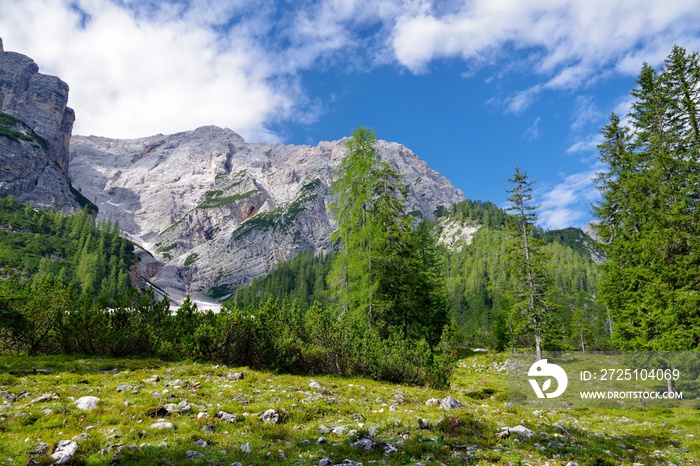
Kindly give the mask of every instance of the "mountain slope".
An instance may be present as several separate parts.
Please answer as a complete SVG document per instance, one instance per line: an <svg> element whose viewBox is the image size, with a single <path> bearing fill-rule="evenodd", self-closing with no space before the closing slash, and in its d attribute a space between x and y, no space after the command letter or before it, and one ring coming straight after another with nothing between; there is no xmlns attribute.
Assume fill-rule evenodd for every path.
<svg viewBox="0 0 700 466"><path fill-rule="evenodd" d="M175 298L194 291L215 291L221 295L267 272L280 261L288 259L301 250L325 251L331 249L330 236L336 227L329 208L330 199L328 192L333 172L346 152L345 141L323 142L315 147L247 143L235 131L209 126L187 132L129 140L76 136L72 138L68 175L83 194L100 207L100 216L117 220L121 228L153 254L158 261L146 268L147 279ZM404 176L403 181L409 188L408 210L429 218L441 206L445 208L464 199L462 193L408 149L398 144L381 141L376 145L380 156Z"/></svg>

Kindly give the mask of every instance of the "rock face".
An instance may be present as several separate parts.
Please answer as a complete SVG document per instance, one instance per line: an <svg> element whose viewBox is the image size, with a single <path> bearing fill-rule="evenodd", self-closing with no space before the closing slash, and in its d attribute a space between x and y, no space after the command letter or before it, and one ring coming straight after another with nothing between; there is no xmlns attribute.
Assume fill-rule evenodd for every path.
<svg viewBox="0 0 700 466"><path fill-rule="evenodd" d="M76 199L79 195L73 190L63 170L67 167L69 145L74 117L74 111L67 107L68 85L56 77L40 74L37 66L32 59L17 53L3 51L0 41L0 168L0 196L12 195L21 202L32 202L39 207L57 210L63 209L71 213L81 208Z"/></svg>
<svg viewBox="0 0 700 466"><path fill-rule="evenodd" d="M322 142L315 147L248 143L232 130L209 126L182 133L127 140L76 136L72 138L68 174L74 185L100 208L100 216L118 220L120 227L156 257L143 267L142 275L174 297L198 290L211 292L220 297L257 276L267 273L277 262L288 259L300 250L328 251L331 247L329 236L337 229L329 207L331 199L328 192L334 170L346 153L345 141ZM409 188L408 211L430 218L438 206L449 206L464 199L463 194L408 149L398 144L381 141L376 145L380 156L404 176L403 181Z"/></svg>
<svg viewBox="0 0 700 466"><path fill-rule="evenodd" d="M65 169L67 165L70 139L75 116L74 111L67 106L69 89L67 84L57 77L41 74L37 65L32 59L19 53L6 52L0 47L0 111L12 115L26 124L35 132L47 140L58 164Z"/></svg>

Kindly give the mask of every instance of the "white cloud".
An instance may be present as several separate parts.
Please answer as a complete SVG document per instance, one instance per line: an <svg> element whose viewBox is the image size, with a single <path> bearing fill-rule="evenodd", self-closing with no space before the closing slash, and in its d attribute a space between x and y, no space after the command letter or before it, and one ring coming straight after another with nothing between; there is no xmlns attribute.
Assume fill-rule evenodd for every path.
<svg viewBox="0 0 700 466"><path fill-rule="evenodd" d="M277 139L267 128L284 120L307 121L317 118L321 108L305 94L300 71L338 65L357 72L381 65L398 63L414 73L428 72L433 61L454 58L467 61L471 70L491 64L497 77L515 70L538 80L508 96L492 99L514 114L524 111L548 89L579 90L612 73L637 74L642 60L658 66L675 43L700 50L700 11L695 0L660 2L656 0L545 0L534 2L518 0L370 0L303 0L299 2L251 2L244 0L1 0L0 28L5 48L32 56L45 72L58 75L71 85L70 103L77 111L75 133L126 137L185 130L204 124L228 126L250 139Z"/></svg>
<svg viewBox="0 0 700 466"><path fill-rule="evenodd" d="M535 92L529 89L515 95L509 105L509 111L525 109L541 89L579 89L604 76L610 69L629 75L637 74L643 61L659 66L673 45L697 45L699 41L697 24L700 20L700 11L695 0L679 0L672 2L660 2L656 0L590 0L586 1L552 0L529 2L518 0L475 0L459 3L460 7L443 14L436 13L438 1L424 5L423 11L403 14L398 18L393 35L392 46L397 60L413 72L420 73L427 71L432 61L444 58L459 58L475 62L493 63L508 58L506 50L511 49L528 52L532 58L532 71L545 77L546 81L537 87Z"/></svg>
<svg viewBox="0 0 700 466"><path fill-rule="evenodd" d="M538 216L539 224L546 229L555 229L568 227L573 225L582 226L581 221L587 218L591 209L591 203L599 197L593 181L599 168L596 164L591 170L566 176L563 181L546 192L541 196L543 200L540 205Z"/></svg>
<svg viewBox="0 0 700 466"><path fill-rule="evenodd" d="M534 86L529 89L517 92L509 98L508 97L506 107L508 112L516 114L520 113L526 109L536 100L537 96L542 90L542 86Z"/></svg>
<svg viewBox="0 0 700 466"><path fill-rule="evenodd" d="M596 104L594 99L590 96L583 96L577 96L575 102L575 106L573 110L571 129L574 131L579 131L585 129L590 124L598 124L605 116Z"/></svg>
<svg viewBox="0 0 700 466"><path fill-rule="evenodd" d="M194 15L192 11L159 9L153 16L145 17L144 11L124 8L105 0L84 0L73 3L48 0L28 0L3 9L0 23L6 50L18 51L32 57L41 67L43 72L58 75L71 86L69 105L76 109L75 134L95 134L116 137L133 137L192 129L197 126L214 123L232 128L248 138L263 139L276 138L264 129L267 123L289 115L293 107L294 87L275 87L271 85L272 72L263 51L247 35L237 35L235 29L226 37L229 47L222 51L221 37L202 23L212 23L212 16L186 22L180 15Z"/></svg>
<svg viewBox="0 0 700 466"><path fill-rule="evenodd" d="M524 135L525 138L529 140L535 140L539 138L540 134L539 124L541 120L541 117L537 117L526 131Z"/></svg>
<svg viewBox="0 0 700 466"><path fill-rule="evenodd" d="M571 145L565 151L570 154L582 152L597 152L597 146L604 142L601 134L597 133L583 138Z"/></svg>

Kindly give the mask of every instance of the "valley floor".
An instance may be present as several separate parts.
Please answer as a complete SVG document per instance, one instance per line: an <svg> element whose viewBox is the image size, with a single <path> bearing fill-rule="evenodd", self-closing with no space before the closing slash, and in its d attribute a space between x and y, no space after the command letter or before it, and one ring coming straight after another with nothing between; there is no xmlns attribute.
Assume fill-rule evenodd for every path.
<svg viewBox="0 0 700 466"><path fill-rule="evenodd" d="M363 464L594 465L700 465L700 410L693 408L651 409L579 409L544 411L513 407L507 403L507 377L501 369L507 358L507 354L476 354L463 358L451 379L452 387L445 391L340 377L283 375L202 363L82 357L0 357L0 464L53 464L64 450L66 464L282 464L295 465ZM96 408L82 411L75 401L97 397ZM447 410L439 405L450 396L464 406ZM498 435L506 427L518 427L506 435Z"/></svg>

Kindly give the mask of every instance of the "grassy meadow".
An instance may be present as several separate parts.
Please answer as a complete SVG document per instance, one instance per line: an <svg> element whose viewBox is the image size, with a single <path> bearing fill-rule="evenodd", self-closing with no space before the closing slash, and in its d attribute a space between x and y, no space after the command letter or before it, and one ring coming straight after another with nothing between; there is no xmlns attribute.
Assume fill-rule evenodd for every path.
<svg viewBox="0 0 700 466"><path fill-rule="evenodd" d="M465 354L451 378L451 388L443 391L353 378L276 374L203 363L162 361L154 359L118 359L68 356L0 357L0 465L53 464L52 454L58 441L74 439L78 448L67 464L173 464L254 465L258 464L309 465L342 463L428 465L568 465L700 465L700 409L694 407L659 409L638 408L621 410L590 408L535 410L509 405L505 370L501 371L508 354ZM74 401L83 396L99 397L96 409L83 412ZM464 406L446 411L434 402L451 396ZM514 432L502 436L502 428L521 425L535 433L530 437ZM160 418L174 428L153 428Z"/></svg>

